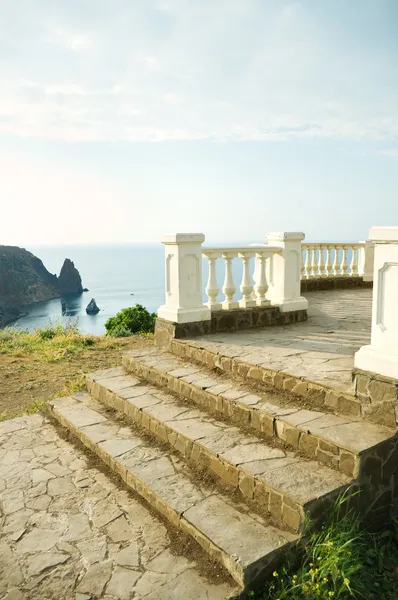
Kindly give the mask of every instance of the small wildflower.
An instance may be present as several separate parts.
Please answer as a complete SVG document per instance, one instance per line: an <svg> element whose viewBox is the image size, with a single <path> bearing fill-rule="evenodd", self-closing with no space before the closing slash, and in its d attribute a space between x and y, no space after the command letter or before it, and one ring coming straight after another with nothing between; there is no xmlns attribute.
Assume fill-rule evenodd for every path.
<svg viewBox="0 0 398 600"><path fill-rule="evenodd" d="M328 595L330 596L328 597L333 597L335 595L334 591L329 591Z"/></svg>
<svg viewBox="0 0 398 600"><path fill-rule="evenodd" d="M348 585L349 587L350 581L347 577L345 578L344 579L344 583L347 587Z"/></svg>
<svg viewBox="0 0 398 600"><path fill-rule="evenodd" d="M273 574L274 577L278 577L278 575L277 571L274 571Z"/></svg>
<svg viewBox="0 0 398 600"><path fill-rule="evenodd" d="M327 583L328 581L327 577L324 577L322 581L324 582L322 583Z"/></svg>

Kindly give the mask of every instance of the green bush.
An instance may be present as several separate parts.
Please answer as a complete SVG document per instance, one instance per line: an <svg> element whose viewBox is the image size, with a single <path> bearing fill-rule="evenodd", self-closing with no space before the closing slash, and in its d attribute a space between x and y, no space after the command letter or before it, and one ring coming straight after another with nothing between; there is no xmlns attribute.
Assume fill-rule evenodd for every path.
<svg viewBox="0 0 398 600"><path fill-rule="evenodd" d="M135 306L123 309L113 317L109 318L105 324L107 335L111 335L117 337L124 337L140 333L153 333L155 328L156 313L150 313L144 306L137 304Z"/></svg>

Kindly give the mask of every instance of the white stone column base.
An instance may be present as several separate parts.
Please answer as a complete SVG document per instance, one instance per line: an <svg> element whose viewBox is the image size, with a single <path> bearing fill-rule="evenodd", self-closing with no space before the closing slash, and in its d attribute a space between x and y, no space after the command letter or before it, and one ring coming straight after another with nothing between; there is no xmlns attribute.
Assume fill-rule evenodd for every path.
<svg viewBox="0 0 398 600"><path fill-rule="evenodd" d="M304 297L300 297L292 299L288 299L284 301L280 304L276 304L280 309L282 313L308 309L308 300Z"/></svg>
<svg viewBox="0 0 398 600"><path fill-rule="evenodd" d="M237 301L227 302L229 301L226 301L222 302L222 309L225 310L231 310L239 308L239 304Z"/></svg>
<svg viewBox="0 0 398 600"><path fill-rule="evenodd" d="M243 299L239 301L239 307L244 309L248 308L252 308L256 306L256 301L254 300L247 301Z"/></svg>
<svg viewBox="0 0 398 600"><path fill-rule="evenodd" d="M159 307L158 314L158 318L160 318L171 322L180 324L185 323L204 321L207 321L211 319L211 313L208 307L204 305L202 307L192 308L186 308L172 309L168 308L164 305Z"/></svg>
<svg viewBox="0 0 398 600"><path fill-rule="evenodd" d="M367 345L360 348L358 352L356 352L354 360L354 366L358 369L375 373L387 377L393 378L398 380L398 355L389 354L385 354L381 351L376 350L369 345Z"/></svg>

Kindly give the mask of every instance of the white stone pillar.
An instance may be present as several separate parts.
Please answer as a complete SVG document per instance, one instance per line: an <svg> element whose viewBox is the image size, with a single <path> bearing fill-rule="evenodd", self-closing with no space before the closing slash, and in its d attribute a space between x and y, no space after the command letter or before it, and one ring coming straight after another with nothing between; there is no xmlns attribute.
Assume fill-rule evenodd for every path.
<svg viewBox="0 0 398 600"><path fill-rule="evenodd" d="M308 302L305 298L301 296L301 279L302 241L305 237L305 234L301 232L283 232L279 233L268 233L266 236L269 246L280 247L283 251L279 254L274 254L271 260L273 261L272 270L272 275L268 282L269 286L267 296L271 303L280 307L281 312L289 312L299 310L306 310L308 307Z"/></svg>
<svg viewBox="0 0 398 600"><path fill-rule="evenodd" d="M372 240L368 240L365 242L361 242L366 245L361 249L359 267L358 275L363 278L364 281L373 281L374 261L374 243Z"/></svg>
<svg viewBox="0 0 398 600"><path fill-rule="evenodd" d="M176 234L163 237L161 241L165 247L165 304L158 309L158 317L175 323L186 323L210 320L211 316L209 308L203 304L202 293L202 244L205 239L204 234Z"/></svg>
<svg viewBox="0 0 398 600"><path fill-rule="evenodd" d="M369 233L369 240L374 243L374 277L372 316L371 345L363 346L355 355L355 367L362 370L372 372L391 378L398 379L398 227L373 227Z"/></svg>

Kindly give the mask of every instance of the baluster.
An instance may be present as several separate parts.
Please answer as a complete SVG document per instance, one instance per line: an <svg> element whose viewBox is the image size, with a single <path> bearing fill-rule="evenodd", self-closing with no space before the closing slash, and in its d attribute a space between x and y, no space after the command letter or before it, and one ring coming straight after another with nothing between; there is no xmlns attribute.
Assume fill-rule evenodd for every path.
<svg viewBox="0 0 398 600"><path fill-rule="evenodd" d="M330 246L326 246L326 261L325 265L326 277L331 277L332 269L331 254L331 250Z"/></svg>
<svg viewBox="0 0 398 600"><path fill-rule="evenodd" d="M338 246L333 246L334 250L335 254L334 253L333 269L333 273L334 277L338 277L339 275L339 268L340 266L338 254L339 251Z"/></svg>
<svg viewBox="0 0 398 600"><path fill-rule="evenodd" d="M268 290L268 285L266 275L266 256L263 254L257 253L256 256L258 266L256 272L256 280L254 289L256 294L256 305L261 306L268 305L269 301L265 298Z"/></svg>
<svg viewBox="0 0 398 600"><path fill-rule="evenodd" d="M321 277L325 277L324 271L325 269L324 256L323 251L324 253L324 248L321 244L319 247L318 266L318 276Z"/></svg>
<svg viewBox="0 0 398 600"><path fill-rule="evenodd" d="M222 289L225 297L225 299L222 303L222 307L224 310L228 310L236 308L239 306L238 302L234 301L234 297L236 289L233 279L232 270L232 258L234 257L227 253L223 253L222 256L225 261L225 277L224 284Z"/></svg>
<svg viewBox="0 0 398 600"><path fill-rule="evenodd" d="M317 269L316 256L316 248L315 245L312 249L311 269L311 275L314 279L316 276Z"/></svg>
<svg viewBox="0 0 398 600"><path fill-rule="evenodd" d="M352 247L352 257L350 265L350 269L349 276L354 277L358 275L358 264L357 253L358 251L356 247Z"/></svg>
<svg viewBox="0 0 398 600"><path fill-rule="evenodd" d="M219 255L214 254L204 255L208 259L209 267L209 271L207 285L205 290L208 297L207 305L211 311L219 310L221 309L221 305L217 300L218 295L220 290L217 279L216 272L216 261Z"/></svg>
<svg viewBox="0 0 398 600"><path fill-rule="evenodd" d="M347 252L347 246L342 246L342 253L341 272L341 276L345 277L348 276L348 271Z"/></svg>
<svg viewBox="0 0 398 600"><path fill-rule="evenodd" d="M252 278L250 272L250 258L253 254L243 254L239 253L238 257L242 258L243 266L242 280L241 283L240 290L243 296L238 305L243 308L247 308L255 306L255 302L252 297L253 291L253 283Z"/></svg>
<svg viewBox="0 0 398 600"><path fill-rule="evenodd" d="M311 270L310 261L310 250L309 246L305 246L305 254L306 252L305 261L305 267L304 271L305 275L305 278L308 279L310 278L310 268Z"/></svg>

